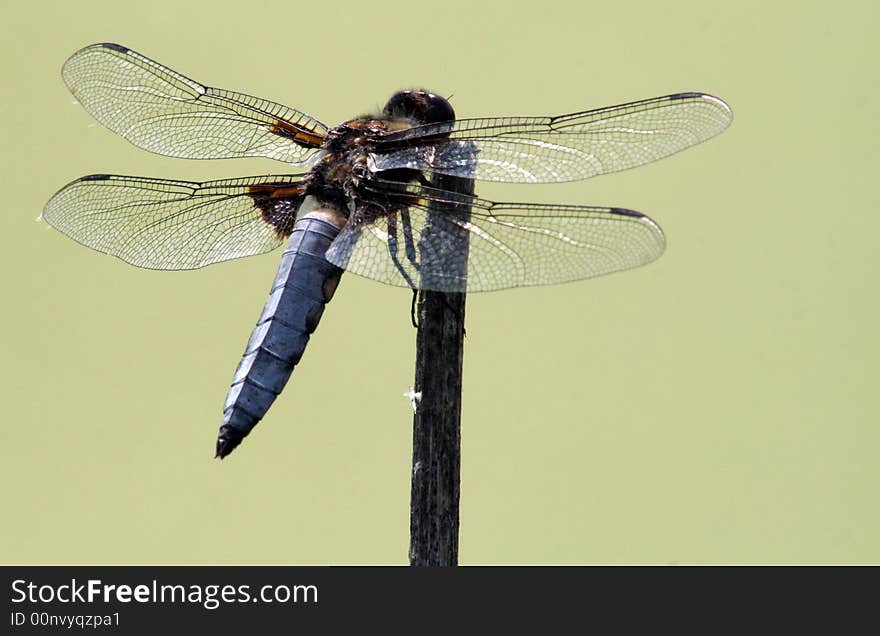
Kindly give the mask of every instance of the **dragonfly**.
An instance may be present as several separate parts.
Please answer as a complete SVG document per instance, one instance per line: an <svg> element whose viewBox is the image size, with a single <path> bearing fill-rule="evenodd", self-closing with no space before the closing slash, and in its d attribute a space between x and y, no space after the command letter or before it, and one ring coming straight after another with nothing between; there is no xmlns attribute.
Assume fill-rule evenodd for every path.
<svg viewBox="0 0 880 636"><path fill-rule="evenodd" d="M356 117L332 128L299 110L243 93L203 85L124 46L104 42L80 49L63 64L62 78L77 100L99 123L140 148L166 156L193 159L265 157L298 167L299 172L197 182L107 174L86 175L61 188L45 205L41 218L74 241L142 268L183 271L285 247L267 301L235 371L225 404L216 446L216 457L226 457L264 416L287 383L344 271L415 291L467 293L575 281L641 266L660 257L666 242L660 226L643 213L619 207L490 201L474 195L473 182L546 183L573 181L628 169L666 157L719 134L732 122L732 110L723 100L705 93L687 92L557 116L457 118L448 100L426 90L401 90L391 97L381 113Z"/></svg>

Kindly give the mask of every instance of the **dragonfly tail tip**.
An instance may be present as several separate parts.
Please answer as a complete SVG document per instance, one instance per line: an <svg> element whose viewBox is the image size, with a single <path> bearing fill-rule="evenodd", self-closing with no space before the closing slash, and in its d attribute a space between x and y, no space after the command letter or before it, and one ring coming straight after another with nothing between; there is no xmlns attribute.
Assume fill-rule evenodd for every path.
<svg viewBox="0 0 880 636"><path fill-rule="evenodd" d="M217 440L215 454L215 458L222 459L229 455L241 442L245 435L241 430L225 425L220 428Z"/></svg>

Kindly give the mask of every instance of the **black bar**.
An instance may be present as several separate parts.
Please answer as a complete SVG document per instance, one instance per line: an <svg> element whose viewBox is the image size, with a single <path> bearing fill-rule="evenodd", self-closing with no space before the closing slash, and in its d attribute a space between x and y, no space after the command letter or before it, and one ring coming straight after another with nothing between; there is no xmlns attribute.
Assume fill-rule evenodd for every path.
<svg viewBox="0 0 880 636"><path fill-rule="evenodd" d="M432 630L462 630L462 625L491 625L493 633L631 632L636 625L647 631L693 625L703 633L737 625L762 631L779 621L782 634L803 622L829 633L862 632L876 624L876 594L880 572L877 568L638 567L508 568L305 567L55 566L9 566L0 568L7 601L6 633L220 634L307 633L332 634L354 631L395 633L430 623ZM162 586L184 586L188 599L153 598L152 591ZM102 628L49 624L101 616ZM82 587L83 599L65 603L48 599L53 594L69 600L72 585ZM90 585L101 592L110 585L109 599L86 597ZM27 600L29 583L36 599L42 594L43 600ZM224 585L234 590L222 598ZM135 596L137 586L148 594Z"/></svg>

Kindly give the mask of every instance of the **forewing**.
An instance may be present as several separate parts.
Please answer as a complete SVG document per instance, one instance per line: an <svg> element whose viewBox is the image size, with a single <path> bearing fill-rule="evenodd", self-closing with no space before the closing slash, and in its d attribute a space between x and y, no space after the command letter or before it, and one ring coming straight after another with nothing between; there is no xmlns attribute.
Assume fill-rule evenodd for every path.
<svg viewBox="0 0 880 636"><path fill-rule="evenodd" d="M449 292L474 292L526 286L555 284L584 279L641 266L658 258L664 250L665 240L661 228L648 217L632 210L592 206L500 203L425 189L422 200L410 203L407 208L391 211L369 222L350 221L327 253L328 260L355 273L392 285ZM432 212L430 206L437 206L437 202L471 205L470 215ZM448 273L467 271L466 277Z"/></svg>
<svg viewBox="0 0 880 636"><path fill-rule="evenodd" d="M201 183L114 175L91 175L72 182L56 193L45 206L42 217L48 224L83 245L114 256L139 267L168 270L195 269L217 262L266 252L279 246L292 229L297 210L304 196L299 184L300 175L249 177Z"/></svg>
<svg viewBox="0 0 880 636"><path fill-rule="evenodd" d="M491 181L537 183L571 181L628 169L660 159L715 136L724 130L732 121L732 111L726 103L716 97L701 93L683 93L555 117L529 117L466 119L417 127L389 134L378 140L369 160L372 171L408 168ZM428 144L419 140L433 140Z"/></svg>
<svg viewBox="0 0 880 636"><path fill-rule="evenodd" d="M63 80L85 109L103 125L139 147L163 155L195 159L250 157L266 157L290 163L303 163L320 146L327 132L326 126L308 115L282 105L241 93L204 86L136 52L116 44L103 43L83 48L68 59L62 70Z"/></svg>

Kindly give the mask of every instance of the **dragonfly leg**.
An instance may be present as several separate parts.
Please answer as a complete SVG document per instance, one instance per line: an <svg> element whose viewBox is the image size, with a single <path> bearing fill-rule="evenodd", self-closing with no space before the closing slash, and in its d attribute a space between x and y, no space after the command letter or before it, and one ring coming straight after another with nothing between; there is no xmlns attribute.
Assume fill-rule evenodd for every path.
<svg viewBox="0 0 880 636"><path fill-rule="evenodd" d="M408 210L402 209L400 213L403 229L405 252L408 260L416 271L420 271L420 265L418 261L413 237L411 221ZM414 328L418 329L417 312L418 289L411 285L413 293L411 305L411 322Z"/></svg>
<svg viewBox="0 0 880 636"><path fill-rule="evenodd" d="M400 209L400 216L403 227L404 242L407 259L416 271L420 271L420 264L418 263L415 245L413 238L412 225L408 209Z"/></svg>
<svg viewBox="0 0 880 636"><path fill-rule="evenodd" d="M389 255L398 271L411 289L415 290L416 286L410 275L403 266L398 255L399 245L398 241L397 218L393 215L389 215L388 220L388 237L387 242Z"/></svg>
<svg viewBox="0 0 880 636"><path fill-rule="evenodd" d="M418 294L418 290L414 282L399 260L398 251L399 247L398 238L397 216L392 215L388 217L388 247L390 256L397 269L412 290L413 294L411 305L411 322L414 328L418 329L418 324L416 316L416 307ZM412 240L411 226L407 214L404 221L404 234L405 250L408 260L417 271L419 266L416 260L415 249Z"/></svg>

